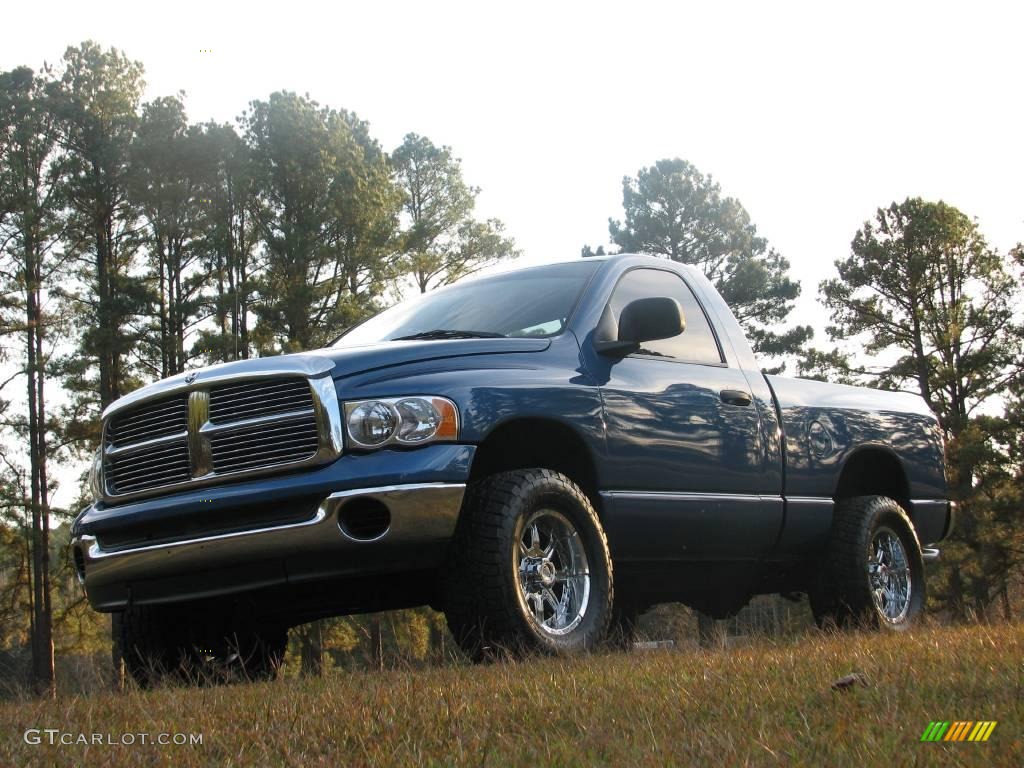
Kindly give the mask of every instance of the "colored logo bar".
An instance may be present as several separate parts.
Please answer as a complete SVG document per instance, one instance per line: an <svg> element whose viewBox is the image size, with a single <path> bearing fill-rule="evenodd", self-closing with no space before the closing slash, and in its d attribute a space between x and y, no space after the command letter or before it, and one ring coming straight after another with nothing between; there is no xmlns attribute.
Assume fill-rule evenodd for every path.
<svg viewBox="0 0 1024 768"><path fill-rule="evenodd" d="M921 737L921 742L956 741L987 741L997 724L997 721L931 721Z"/></svg>

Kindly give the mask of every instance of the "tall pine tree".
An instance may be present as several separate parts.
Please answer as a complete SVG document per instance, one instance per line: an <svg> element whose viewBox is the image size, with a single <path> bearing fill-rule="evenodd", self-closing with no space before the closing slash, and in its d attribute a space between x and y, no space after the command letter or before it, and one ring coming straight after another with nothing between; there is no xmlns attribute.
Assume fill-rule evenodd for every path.
<svg viewBox="0 0 1024 768"><path fill-rule="evenodd" d="M364 123L350 113L325 108L307 98L285 92L272 94L267 101L255 101L243 118L247 141L253 153L257 188L256 225L266 253L256 309L262 351L298 351L320 346L371 310L386 281L394 277L397 258L396 230L400 196L391 179L386 159Z"/></svg>
<svg viewBox="0 0 1024 768"><path fill-rule="evenodd" d="M78 319L79 335L76 354L68 359L66 387L92 406L92 416L134 387L132 354L143 335L140 319L146 312L147 294L143 281L133 272L139 241L136 232L137 210L129 194L129 151L138 123L138 107L144 83L142 66L115 49L104 50L91 41L67 49L61 63L61 76L51 89L60 129L60 141L68 157L64 188L71 215L67 247L76 264L74 284L64 292Z"/></svg>
<svg viewBox="0 0 1024 768"><path fill-rule="evenodd" d="M985 615L1004 581L1009 542L996 535L1007 508L990 495L1005 478L1003 423L988 416L982 407L1002 396L1021 373L1024 334L1013 313L1023 297L1020 269L988 246L973 220L946 203L912 198L882 209L855 234L849 256L835 263L840 277L822 282L821 289L834 324L828 329L832 338L858 341L874 363L874 384L889 388L917 390L938 418L946 438L948 474L953 497L962 503L955 544L947 548L948 582L942 596L951 609L962 616L968 608Z"/></svg>
<svg viewBox="0 0 1024 768"><path fill-rule="evenodd" d="M503 235L504 225L497 219L481 221L474 218L475 199L480 190L465 183L460 161L447 146L438 147L425 137L410 133L392 154L395 176L404 194L405 228L403 242L407 270L411 273L421 293L435 287L443 286L481 269L491 263L517 255L513 241Z"/></svg>
<svg viewBox="0 0 1024 768"><path fill-rule="evenodd" d="M201 248L204 269L210 277L209 312L215 320L215 327L200 329L197 344L201 354L209 363L248 358L251 352L250 335L250 315L260 266L256 251L258 243L257 217L258 193L252 152L231 125L208 123L199 127L200 133L193 148L200 156L204 174L200 195L203 206Z"/></svg>
<svg viewBox="0 0 1024 768"><path fill-rule="evenodd" d="M153 336L154 359L159 361L152 374L160 379L181 372L190 358L185 340L205 317L203 290L208 281L208 274L200 265L203 216L210 209L212 201L204 196L205 159L198 149L203 137L199 128L189 128L184 105L179 97L165 97L144 105L140 121L130 149L129 192L143 222L139 235L147 255L147 265L154 295L156 321Z"/></svg>
<svg viewBox="0 0 1024 768"><path fill-rule="evenodd" d="M747 212L736 199L723 196L719 184L687 161L676 158L657 161L654 165L640 170L635 178L626 176L622 181L624 220L609 219L611 240L621 251L655 255L698 267L718 289L749 337L756 352L763 356L776 357L796 353L812 334L810 327L798 326L781 331L776 328L785 323L800 292L800 284L789 277L789 262L760 237Z"/></svg>

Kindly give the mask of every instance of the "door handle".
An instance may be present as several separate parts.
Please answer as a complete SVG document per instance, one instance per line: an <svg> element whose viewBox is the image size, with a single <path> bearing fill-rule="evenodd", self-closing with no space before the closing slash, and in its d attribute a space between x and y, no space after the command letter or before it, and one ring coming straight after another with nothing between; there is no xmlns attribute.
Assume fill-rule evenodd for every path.
<svg viewBox="0 0 1024 768"><path fill-rule="evenodd" d="M740 390L725 389L720 392L720 398L723 403L738 406L749 406L752 402L752 397L750 393Z"/></svg>

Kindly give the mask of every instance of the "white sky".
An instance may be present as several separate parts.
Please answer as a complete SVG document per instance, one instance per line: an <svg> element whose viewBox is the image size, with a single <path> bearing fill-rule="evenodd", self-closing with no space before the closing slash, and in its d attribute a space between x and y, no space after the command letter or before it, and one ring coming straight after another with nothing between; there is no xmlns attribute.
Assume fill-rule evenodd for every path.
<svg viewBox="0 0 1024 768"><path fill-rule="evenodd" d="M453 147L470 183L484 188L477 205L481 215L501 217L530 262L575 257L583 244L607 244L607 217L621 217L621 178L665 156L687 158L745 205L761 232L791 263L805 290L794 319L817 327L816 344L826 345L824 312L815 302L818 280L833 274L833 261L846 255L853 233L878 206L913 195L945 200L978 219L991 244L1003 251L1024 238L1024 173L1021 33L1024 11L1019 3L858 2L841 9L832 3L587 3L305 2L104 3L100 2L8 3L0 30L0 69L58 61L66 46L91 38L145 63L149 98L184 90L191 119L230 121L252 100L286 88L359 114L389 151L411 130Z"/></svg>
<svg viewBox="0 0 1024 768"><path fill-rule="evenodd" d="M664 157L682 156L719 180L725 192L742 201L763 235L790 260L804 287L797 319L819 327L816 343L824 345L824 313L815 303L818 283L847 252L853 233L878 206L913 195L945 200L977 219L990 242L1003 251L1024 238L1024 111L1021 45L1024 9L1020 3L858 2L839 8L829 3L581 3L327 2L207 3L17 3L5 8L0 41L0 68L57 61L66 46L89 38L120 49L146 65L149 98L183 89L192 120L232 120L252 100L286 88L359 114L389 151L411 130L453 147L470 183L482 187L478 212L503 219L530 262L573 257L583 244L607 244L607 218L621 216L621 177Z"/></svg>

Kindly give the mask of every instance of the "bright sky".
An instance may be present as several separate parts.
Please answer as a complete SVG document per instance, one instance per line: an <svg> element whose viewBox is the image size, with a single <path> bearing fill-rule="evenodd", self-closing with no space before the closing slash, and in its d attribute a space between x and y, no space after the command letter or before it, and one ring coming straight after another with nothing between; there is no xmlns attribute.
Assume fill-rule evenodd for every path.
<svg viewBox="0 0 1024 768"><path fill-rule="evenodd" d="M484 188L477 204L482 215L501 217L531 262L573 257L583 244L607 244L607 218L621 216L621 178L660 158L680 156L712 175L747 208L760 230L791 262L804 287L798 318L823 330L823 312L815 306L816 285L846 252L855 230L878 206L913 195L945 200L977 218L990 242L1003 251L1024 238L1024 167L1021 39L1024 11L1020 3L833 3L517 2L228 3L208 1L200 3L18 3L6 8L0 68L57 61L66 46L91 38L145 63L149 98L184 89L191 119L230 121L252 100L286 88L358 113L388 150L412 130L455 148L470 183Z"/></svg>

